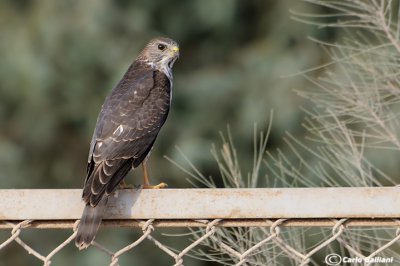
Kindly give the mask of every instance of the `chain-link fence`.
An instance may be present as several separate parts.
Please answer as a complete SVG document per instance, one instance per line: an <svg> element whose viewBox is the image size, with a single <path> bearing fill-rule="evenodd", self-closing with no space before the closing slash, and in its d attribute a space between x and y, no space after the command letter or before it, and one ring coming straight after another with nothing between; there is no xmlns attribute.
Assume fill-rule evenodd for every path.
<svg viewBox="0 0 400 266"><path fill-rule="evenodd" d="M171 217L152 219L137 219L132 215L119 212L127 202L125 196L136 194L130 198L140 205L142 200L149 202L156 191L141 193L137 191L123 191L116 202L122 203L107 213L112 218L119 217L123 219L103 220L104 227L140 227L143 233L136 239L122 248L109 247L106 243L93 242L93 246L101 252L110 256L110 265L119 265L119 260L122 255L147 241L154 245L154 249L169 255L173 259L167 265L184 265L186 257L193 257L218 261L222 264L235 265L260 265L277 264L267 261L283 256L294 265L356 265L398 265L400 257L396 251L400 237L399 203L398 188L310 188L308 189L261 189L223 190L208 189L196 190L187 189L180 192L188 195L202 193L203 207L218 209L218 204L213 204L215 193L219 194L220 205L225 207L226 212L220 212L221 218L200 217L205 212L200 208L193 210L199 217L187 219L191 211L179 210L179 204L187 201L183 198L168 209ZM20 200L28 197L49 198L52 193L63 194L52 190L4 190L0 193L5 202L13 200L14 206L1 206L0 211L1 222L0 227L4 230L10 230L10 236L5 239L0 239L0 258L7 256L6 247L15 242L26 250L25 254L35 257L46 265L50 265L53 258L69 245L73 245L78 222L75 218L83 206L68 206L62 210L67 214L57 219L53 216L47 218L45 213L59 212L51 207L66 198L54 198L52 203L41 200L39 206L33 207L36 203L25 203ZM57 244L47 253L39 252L37 247L40 243L28 244L20 234L27 228L72 228L71 232L65 240ZM331 194L339 195L344 192L353 191L353 196L342 196L347 202L336 201L335 213L346 212L362 198L364 205L347 218L333 218L325 206L320 206L318 218L316 212L310 217L309 205L302 205L301 198L306 190L308 195L306 201L310 201L314 198L316 205L327 204L336 200L330 198ZM191 243L182 249L177 249L166 244L155 234L161 227L188 227L191 233L178 237L190 238ZM263 218L256 215L244 217L252 212L258 201L266 206L265 197L273 196L277 199L291 195L291 200L281 202L269 211L274 217L276 212L287 213L280 218ZM241 211L235 210L237 203L235 197L227 197L243 191L242 201L247 198L248 207ZM161 204L164 198L179 193L179 190L159 190L160 199L150 204ZM15 220L15 216L24 217L24 210L29 209L39 212L34 219ZM375 234L357 235L358 241L347 234L355 230L374 230ZM318 239L313 242L299 244L306 234ZM65 197L75 197L78 190L63 190ZM305 228L324 228L323 233L315 234L315 231L299 230ZM365 242L362 237L369 237L368 248L359 244ZM153 216L158 216L165 211L153 209ZM265 256L267 263L261 263L257 256ZM263 215L269 209L259 209L258 213ZM303 218L297 213L304 210ZM339 247L340 252L335 251L335 245ZM81 251L80 255L85 257L85 251ZM320 191L325 191L324 196L320 196ZM182 218L175 218L179 212ZM13 199L3 197L13 195ZM224 217L228 212L232 217ZM37 215L45 216L38 220ZM71 214L69 207L75 210ZM264 194L264 197L256 197Z"/></svg>

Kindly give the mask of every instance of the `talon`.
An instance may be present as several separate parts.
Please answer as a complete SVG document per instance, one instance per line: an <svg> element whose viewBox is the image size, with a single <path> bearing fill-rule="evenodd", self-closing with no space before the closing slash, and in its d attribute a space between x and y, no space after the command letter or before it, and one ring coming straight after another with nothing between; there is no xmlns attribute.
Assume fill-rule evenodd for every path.
<svg viewBox="0 0 400 266"><path fill-rule="evenodd" d="M151 184L146 184L140 185L140 188L145 189L156 189L165 188L169 186L165 183L163 182L159 184L154 186L150 185Z"/></svg>

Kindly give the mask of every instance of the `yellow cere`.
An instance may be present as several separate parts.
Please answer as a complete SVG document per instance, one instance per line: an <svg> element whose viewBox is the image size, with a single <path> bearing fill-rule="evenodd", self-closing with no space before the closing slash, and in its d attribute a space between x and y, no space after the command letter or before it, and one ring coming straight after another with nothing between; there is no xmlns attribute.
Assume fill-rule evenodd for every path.
<svg viewBox="0 0 400 266"><path fill-rule="evenodd" d="M171 49L175 52L179 51L179 47L177 46L175 46Z"/></svg>

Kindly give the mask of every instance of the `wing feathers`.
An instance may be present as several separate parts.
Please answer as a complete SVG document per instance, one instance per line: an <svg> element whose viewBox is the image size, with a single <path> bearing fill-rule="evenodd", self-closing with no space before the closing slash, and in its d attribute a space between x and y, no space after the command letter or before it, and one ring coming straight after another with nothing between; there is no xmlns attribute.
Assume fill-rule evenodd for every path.
<svg viewBox="0 0 400 266"><path fill-rule="evenodd" d="M107 190L106 194L110 194L119 183L125 176L131 168L132 163L133 159L118 159L116 160L107 160L95 165L94 169L89 178L85 186L83 196L84 201L90 203L90 205L95 206L101 198L102 194Z"/></svg>
<svg viewBox="0 0 400 266"><path fill-rule="evenodd" d="M98 203L104 193L110 194L127 173L132 166L137 167L144 159L151 149L161 127L164 123L168 114L170 101L170 83L167 76L146 66L141 66L134 63L127 72L122 80L107 97L100 112L91 145L91 151L89 155L88 173L83 194L84 201L94 206Z"/></svg>

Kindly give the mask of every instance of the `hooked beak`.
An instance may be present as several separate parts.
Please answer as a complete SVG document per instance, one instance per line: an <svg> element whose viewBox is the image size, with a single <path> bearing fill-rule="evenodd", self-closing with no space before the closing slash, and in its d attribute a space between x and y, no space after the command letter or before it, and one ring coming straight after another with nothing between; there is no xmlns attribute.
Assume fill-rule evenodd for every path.
<svg viewBox="0 0 400 266"><path fill-rule="evenodd" d="M177 46L173 46L171 50L170 51L169 55L172 57L179 57L179 47Z"/></svg>

